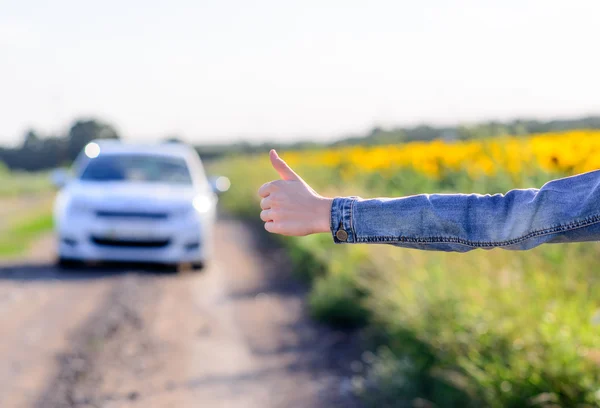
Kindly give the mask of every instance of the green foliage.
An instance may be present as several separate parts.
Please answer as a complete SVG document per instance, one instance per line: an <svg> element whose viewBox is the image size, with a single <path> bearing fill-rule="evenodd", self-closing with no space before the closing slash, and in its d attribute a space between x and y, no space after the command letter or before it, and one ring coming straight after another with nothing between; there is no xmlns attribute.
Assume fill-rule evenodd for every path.
<svg viewBox="0 0 600 408"><path fill-rule="evenodd" d="M27 250L31 242L41 234L51 230L53 226L53 218L49 208L44 207L35 211L30 215L24 218L20 219L8 226L7 230L3 231L2 238L0 238L0 257L17 255Z"/></svg>
<svg viewBox="0 0 600 408"><path fill-rule="evenodd" d="M96 120L77 120L71 127L66 138L68 158L72 161L90 141L97 139L118 139L119 136L114 128L109 125Z"/></svg>
<svg viewBox="0 0 600 408"><path fill-rule="evenodd" d="M288 253L294 266L294 271L297 276L308 282L312 282L316 278L321 277L327 274L327 262L328 254L331 250L332 243L326 241L324 236L313 235L303 238L290 237L281 239L282 244L288 249Z"/></svg>
<svg viewBox="0 0 600 408"><path fill-rule="evenodd" d="M527 119L520 119L504 122L489 121L480 123L438 127L423 124L411 127L400 127L385 129L377 126L365 134L344 137L333 143L326 143L311 141L284 143L274 141L257 143L243 142L228 144L197 145L196 149L204 159L209 160L234 155L248 155L267 152L272 148L289 150L305 150L328 146L369 145L396 144L414 141L430 141L435 139L454 140L478 139L508 134L519 135L575 129L600 129L600 116L585 117L565 120L542 121ZM98 119L78 119L73 122L67 134L51 135L41 135L32 129L24 133L22 145L17 148L0 148L0 160L13 170L39 171L69 165L85 145L93 139L110 138L121 138L113 126ZM176 136L169 136L164 140L169 143L183 141Z"/></svg>
<svg viewBox="0 0 600 408"><path fill-rule="evenodd" d="M320 260L326 267L324 273L314 277L314 285L308 299L312 316L317 320L326 322L336 327L353 328L364 326L370 319L370 311L364 306L363 302L368 293L366 288L361 281L361 271L368 262L364 252L358 251L348 251L341 248L335 255L331 250L327 259L320 256Z"/></svg>
<svg viewBox="0 0 600 408"><path fill-rule="evenodd" d="M335 274L328 274L316 279L314 283L314 287L309 297L309 305L313 317L317 320L326 322L336 327L349 328L360 327L367 323L369 315L369 311L363 307L361 303L364 293L356 282L356 278L352 270L348 270Z"/></svg>
<svg viewBox="0 0 600 408"><path fill-rule="evenodd" d="M383 335L387 359L391 354L396 362L377 362L368 374L379 396L389 392L392 399L400 393L403 398L424 397L438 406L467 406L518 407L525 406L535 399L551 398L561 406L597 406L600 371L596 355L600 345L593 319L596 314L598 279L590 273L600 252L597 247L588 245L549 246L538 248L529 253L510 253L506 251L478 252L466 254L424 254L413 252L401 274L386 273L379 267L371 277L371 290L378 295L369 299L369 308L374 312L373 323ZM390 380L383 377L381 384L373 378L379 372L378 363L407 379L408 386L402 390L386 388ZM382 264L394 259L382 250L378 261ZM439 383L449 386L440 388Z"/></svg>
<svg viewBox="0 0 600 408"><path fill-rule="evenodd" d="M10 230L14 238L18 239L22 239L42 232L50 230L53 226L53 218L51 213L46 211L40 214L36 214L30 218L27 218L15 224Z"/></svg>
<svg viewBox="0 0 600 408"><path fill-rule="evenodd" d="M0 163L0 199L2 199L3 217L0 223L0 257L15 255L26 251L30 242L42 233L51 230L53 221L48 199L54 188L51 183L50 176L45 173L10 172L7 168Z"/></svg>
<svg viewBox="0 0 600 408"><path fill-rule="evenodd" d="M120 137L111 125L95 119L83 119L74 121L67 134L42 137L34 130L28 130L25 134L21 146L14 148L0 148L0 162L12 170L29 171L40 171L63 166L71 163L89 141L96 139L115 139Z"/></svg>
<svg viewBox="0 0 600 408"><path fill-rule="evenodd" d="M519 136L539 133L578 129L600 129L600 115L573 119L544 121L532 119L519 119L503 122L492 121L477 123L438 127L423 124L410 127L399 127L387 129L377 126L365 134L346 136L332 143L312 142L298 142L286 144L274 141L254 144L246 142L218 145L198 145L197 149L201 156L209 159L218 158L229 155L249 155L267 152L273 148L280 150L305 150L328 146L375 145L398 144L415 141L430 141L435 139L454 140L468 140L479 139L510 134Z"/></svg>
<svg viewBox="0 0 600 408"><path fill-rule="evenodd" d="M364 246L335 246L327 235L280 239L288 249L298 273L313 284L308 303L315 319L343 327L369 326L374 353L366 353L363 363L366 368L352 383L369 406L386 407L406 406L465 407L600 407L600 277L597 273L600 248L595 244L546 245L527 252L477 250L464 254L425 252L382 245ZM534 169L518 177L508 174L472 179L466 173L449 171L438 181L408 170L385 176L358 174L350 186L344 184L340 169L309 168L296 170L317 190L349 195L355 193L365 196L397 196L420 193L453 192L503 193L515 187L537 187L560 174L550 174ZM230 177L232 184L231 193L223 197L223 204L230 210L257 220L260 211L256 191L261 184L276 177L266 158L239 157L217 163L211 170Z"/></svg>
<svg viewBox="0 0 600 408"><path fill-rule="evenodd" d="M53 186L49 174L42 173L10 172L7 168L2 166L0 162L0 198L27 195L36 195L40 193L49 192L53 190Z"/></svg>

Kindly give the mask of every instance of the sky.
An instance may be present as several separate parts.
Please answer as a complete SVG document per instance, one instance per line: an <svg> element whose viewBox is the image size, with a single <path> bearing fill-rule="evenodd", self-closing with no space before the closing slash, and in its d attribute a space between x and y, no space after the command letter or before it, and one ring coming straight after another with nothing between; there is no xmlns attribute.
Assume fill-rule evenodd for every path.
<svg viewBox="0 0 600 408"><path fill-rule="evenodd" d="M520 117L554 118L600 113L600 24L600 0L410 0L299 0L169 0L112 0L92 1L70 0L0 0L0 144L16 144L29 127L45 134L65 132L75 117L96 117L113 124L124 137L134 140L153 140L176 134L193 143L308 139L329 140L347 135L365 133L374 126L389 127L421 123L448 124Z"/></svg>

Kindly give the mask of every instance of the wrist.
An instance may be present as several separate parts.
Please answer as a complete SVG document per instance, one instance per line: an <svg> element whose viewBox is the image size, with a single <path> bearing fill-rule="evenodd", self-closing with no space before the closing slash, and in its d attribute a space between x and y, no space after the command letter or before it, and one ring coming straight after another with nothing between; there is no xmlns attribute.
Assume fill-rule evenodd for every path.
<svg viewBox="0 0 600 408"><path fill-rule="evenodd" d="M325 197L320 197L317 207L316 218L315 233L325 233L330 232L331 209L332 207L333 199Z"/></svg>

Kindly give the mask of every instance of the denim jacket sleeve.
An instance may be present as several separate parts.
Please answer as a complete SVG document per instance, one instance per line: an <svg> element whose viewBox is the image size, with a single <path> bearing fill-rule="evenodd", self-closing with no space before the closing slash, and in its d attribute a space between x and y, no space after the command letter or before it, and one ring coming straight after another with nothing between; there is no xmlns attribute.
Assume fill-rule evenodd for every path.
<svg viewBox="0 0 600 408"><path fill-rule="evenodd" d="M398 198L363 199L359 197L338 197L333 200L331 212L331 232L336 243L385 243L402 247L429 250L465 252L478 248L489 249L497 247L513 250L526 250L544 243L555 243L593 241L600 240L600 170L550 181L539 189L516 189L504 194L487 195L471 194L424 194Z"/></svg>

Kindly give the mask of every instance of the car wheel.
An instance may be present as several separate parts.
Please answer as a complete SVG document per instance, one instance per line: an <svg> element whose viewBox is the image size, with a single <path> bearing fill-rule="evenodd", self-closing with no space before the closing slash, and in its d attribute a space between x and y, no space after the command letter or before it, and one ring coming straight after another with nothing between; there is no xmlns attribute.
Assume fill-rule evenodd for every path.
<svg viewBox="0 0 600 408"><path fill-rule="evenodd" d="M191 270L194 272L199 272L207 268L207 263L204 261L199 261L197 262L192 262L191 265Z"/></svg>

